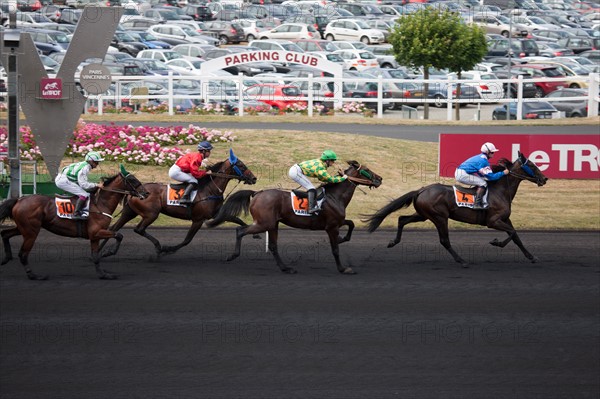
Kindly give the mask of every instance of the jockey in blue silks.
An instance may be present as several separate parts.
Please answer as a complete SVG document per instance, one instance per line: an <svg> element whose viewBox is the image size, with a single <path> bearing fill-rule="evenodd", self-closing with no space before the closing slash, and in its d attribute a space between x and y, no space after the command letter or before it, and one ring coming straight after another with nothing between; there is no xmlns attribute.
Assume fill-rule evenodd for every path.
<svg viewBox="0 0 600 399"><path fill-rule="evenodd" d="M498 172L493 172L490 166L489 159L491 159L498 150L491 142L485 142L481 148L481 153L469 158L459 165L455 172L455 179L459 182L464 184L477 186L477 189L473 209L485 209L483 205L482 199L485 193L487 186L487 181L494 181L499 179L509 173L508 169Z"/></svg>

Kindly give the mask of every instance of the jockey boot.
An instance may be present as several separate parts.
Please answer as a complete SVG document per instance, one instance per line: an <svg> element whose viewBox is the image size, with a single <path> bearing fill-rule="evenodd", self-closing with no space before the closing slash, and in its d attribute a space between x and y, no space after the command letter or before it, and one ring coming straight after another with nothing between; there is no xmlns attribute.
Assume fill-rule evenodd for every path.
<svg viewBox="0 0 600 399"><path fill-rule="evenodd" d="M191 204L191 199L190 199L192 192L198 188L198 184L194 183L189 183L186 187L181 199L180 198L180 203L183 204Z"/></svg>
<svg viewBox="0 0 600 399"><path fill-rule="evenodd" d="M77 220L87 219L83 216L83 212L87 199L87 198L78 197L72 217L72 219Z"/></svg>
<svg viewBox="0 0 600 399"><path fill-rule="evenodd" d="M316 197L316 189L309 189L307 193L308 195L308 213L311 214L315 213L318 209L317 210Z"/></svg>
<svg viewBox="0 0 600 399"><path fill-rule="evenodd" d="M473 209L478 210L480 210L485 209L483 203L483 196L485 193L486 188L484 187L477 187L477 189L475 197Z"/></svg>

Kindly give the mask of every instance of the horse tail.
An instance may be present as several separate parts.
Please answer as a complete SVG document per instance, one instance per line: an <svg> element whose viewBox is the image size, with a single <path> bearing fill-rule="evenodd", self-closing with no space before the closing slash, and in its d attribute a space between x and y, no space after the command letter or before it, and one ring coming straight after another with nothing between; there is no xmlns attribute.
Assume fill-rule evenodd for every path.
<svg viewBox="0 0 600 399"><path fill-rule="evenodd" d="M423 190L421 189L409 192L398 198L392 201L385 206L374 214L370 216L364 221L368 223L368 231L372 232L376 230L387 216L392 213L400 209L410 206L419 193Z"/></svg>
<svg viewBox="0 0 600 399"><path fill-rule="evenodd" d="M241 190L229 196L213 219L207 222L206 226L210 228L215 227L225 222L230 218L237 217L242 211L247 215L249 211L250 199L256 192L252 190Z"/></svg>
<svg viewBox="0 0 600 399"><path fill-rule="evenodd" d="M0 203L0 223L4 221L4 220L8 218L12 218L12 210L15 204L17 203L18 199L8 199Z"/></svg>

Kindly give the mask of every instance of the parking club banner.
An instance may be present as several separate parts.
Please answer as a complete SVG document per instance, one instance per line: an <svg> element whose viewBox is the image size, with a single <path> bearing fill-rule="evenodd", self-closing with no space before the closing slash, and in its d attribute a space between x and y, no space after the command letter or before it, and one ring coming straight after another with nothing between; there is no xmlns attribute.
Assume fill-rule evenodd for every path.
<svg viewBox="0 0 600 399"><path fill-rule="evenodd" d="M499 150L491 161L494 165L501 157L514 161L517 157L518 150L530 158L548 178L561 179L600 179L600 135L582 135L574 134L554 135L546 134L538 135L516 134L449 134L441 133L439 141L439 173L441 177L453 177L456 167L466 159L478 153L482 144L487 141L494 143Z"/></svg>

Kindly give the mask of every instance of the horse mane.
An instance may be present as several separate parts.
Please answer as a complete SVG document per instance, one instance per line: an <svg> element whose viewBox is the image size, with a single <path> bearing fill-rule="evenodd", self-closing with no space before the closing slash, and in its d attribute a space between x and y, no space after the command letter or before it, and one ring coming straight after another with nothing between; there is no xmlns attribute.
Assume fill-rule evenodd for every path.
<svg viewBox="0 0 600 399"><path fill-rule="evenodd" d="M512 167L513 163L514 162L512 162L506 158L501 158L497 163L496 165L491 165L491 168L494 173L501 171L505 169L509 169Z"/></svg>
<svg viewBox="0 0 600 399"><path fill-rule="evenodd" d="M112 176L102 176L100 179L104 186L108 185L113 182L120 173L118 173Z"/></svg>
<svg viewBox="0 0 600 399"><path fill-rule="evenodd" d="M207 167L207 170L209 170L212 172L217 172L225 162L226 161L221 161ZM202 177L203 178L198 179L199 184L202 184L211 177L208 174Z"/></svg>

